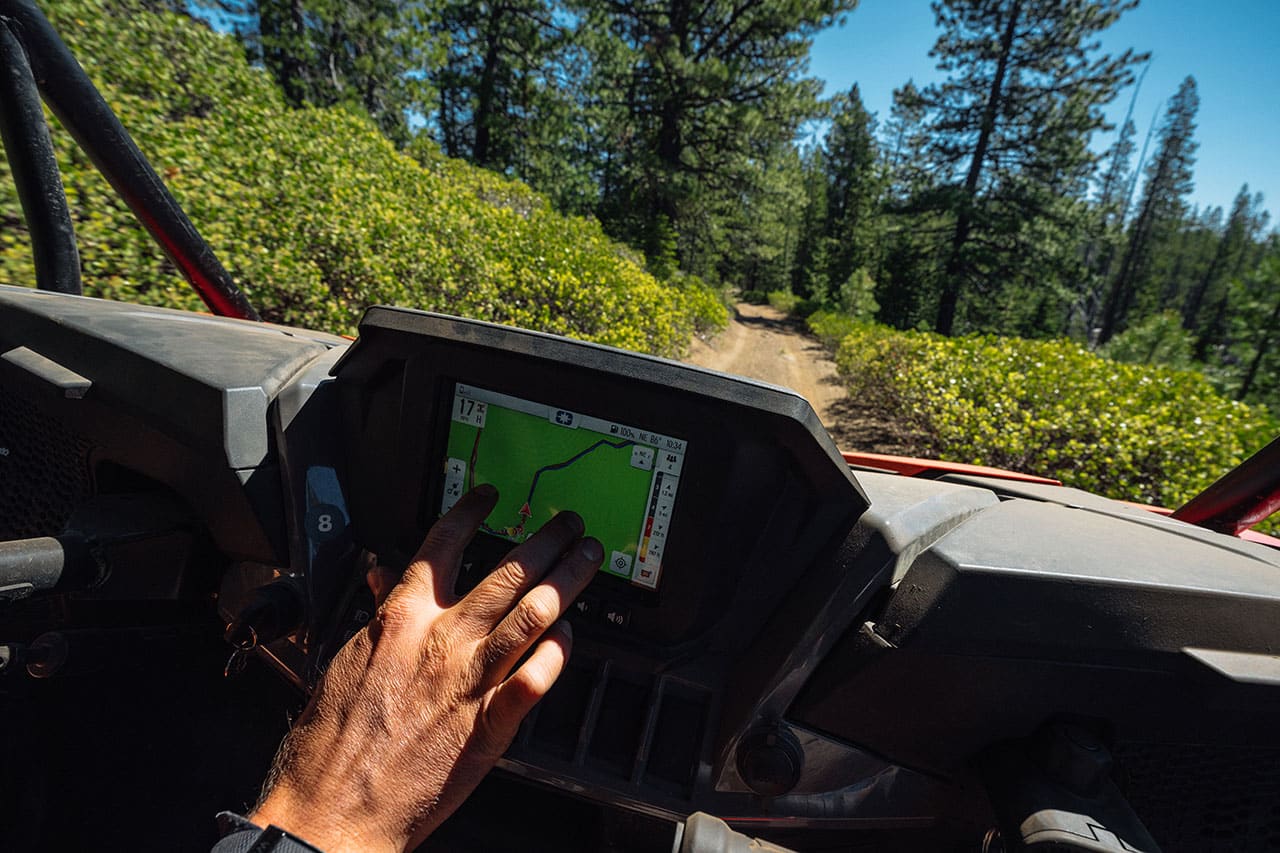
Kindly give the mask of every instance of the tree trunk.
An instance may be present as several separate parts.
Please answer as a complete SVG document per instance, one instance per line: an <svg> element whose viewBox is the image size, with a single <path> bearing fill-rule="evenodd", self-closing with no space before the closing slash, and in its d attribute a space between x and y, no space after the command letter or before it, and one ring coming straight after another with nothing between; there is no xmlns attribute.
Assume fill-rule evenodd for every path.
<svg viewBox="0 0 1280 853"><path fill-rule="evenodd" d="M650 180L650 192L647 229L647 253L652 259L666 250L664 245L669 231L680 227L679 207L676 197L677 190L671 179L679 175L683 167L684 142L682 125L685 115L685 96L682 81L676 88L665 93L659 109L659 126L656 144L656 152L661 168L661 176ZM682 56L687 56L690 5L688 0L671 0L668 7L668 27L666 38L674 42ZM678 258L684 263L688 258Z"/></svg>
<svg viewBox="0 0 1280 853"><path fill-rule="evenodd" d="M1236 396L1236 400L1244 400L1250 391L1262 361L1270 348L1273 332L1280 323L1280 300L1278 300L1269 321L1264 328L1263 335L1257 346L1257 350L1239 390Z"/></svg>
<svg viewBox="0 0 1280 853"><path fill-rule="evenodd" d="M1154 198L1154 194L1148 196L1135 223L1123 257L1120 269L1112 283L1104 308L1102 326L1096 343L1104 344L1115 334L1135 296L1137 275L1141 255L1146 251L1146 244L1149 239L1153 214Z"/></svg>
<svg viewBox="0 0 1280 853"><path fill-rule="evenodd" d="M1206 323L1198 334L1194 350L1194 358L1198 361L1203 362L1207 361L1209 350L1214 341L1223 337L1224 327L1228 305L1229 291L1222 294L1215 306L1212 318Z"/></svg>
<svg viewBox="0 0 1280 853"><path fill-rule="evenodd" d="M442 146L445 154L450 157L460 157L458 150L456 125L454 117L453 92L451 88L441 86L438 113L438 121Z"/></svg>
<svg viewBox="0 0 1280 853"><path fill-rule="evenodd" d="M307 37L305 18L301 0L291 0L288 7L289 12L287 21L280 21L280 29L288 28L290 34L287 40L287 47L279 48L279 82L287 101L293 106L300 106L307 101L306 69L300 57Z"/></svg>
<svg viewBox="0 0 1280 853"><path fill-rule="evenodd" d="M1173 305L1181 289L1183 273L1188 264L1190 229L1184 227L1180 232L1174 264L1166 280L1161 299L1161 306ZM1206 271L1206 276L1212 275L1212 263L1210 269Z"/></svg>
<svg viewBox="0 0 1280 853"><path fill-rule="evenodd" d="M1197 320L1204 301L1225 260L1230 234L1230 229L1224 231L1215 250L1215 254L1204 274L1188 294L1183 306L1182 321L1184 329L1191 330L1197 330Z"/></svg>
<svg viewBox="0 0 1280 853"><path fill-rule="evenodd" d="M948 257L944 270L944 286L935 327L936 332L946 335L952 334L961 288L961 276L964 267L963 252L972 231L972 210L984 162L1003 96L1003 85L1007 71L1020 12L1021 0L1014 0L1009 15L1009 19L1001 38L1000 56L985 106L978 139L968 171Z"/></svg>
<svg viewBox="0 0 1280 853"><path fill-rule="evenodd" d="M1135 247L1139 239L1136 230L1130 239L1121 263L1121 268L1113 280L1104 305L1102 323L1096 343L1105 344L1112 338L1122 317L1121 303L1128 301L1131 289L1131 270Z"/></svg>
<svg viewBox="0 0 1280 853"><path fill-rule="evenodd" d="M473 162L483 167L491 166L492 126L495 108L496 85L501 42L500 31L501 20L504 9L500 4L495 4L489 17L486 35L486 49L477 96L477 106L474 120L475 128L475 137L472 154Z"/></svg>
<svg viewBox="0 0 1280 853"><path fill-rule="evenodd" d="M1131 301L1133 288L1132 284L1135 248L1140 239L1136 231L1131 237L1122 260L1120 269L1113 281L1104 304L1102 324L1097 339L1097 344L1105 344L1113 337L1124 313L1121 306Z"/></svg>

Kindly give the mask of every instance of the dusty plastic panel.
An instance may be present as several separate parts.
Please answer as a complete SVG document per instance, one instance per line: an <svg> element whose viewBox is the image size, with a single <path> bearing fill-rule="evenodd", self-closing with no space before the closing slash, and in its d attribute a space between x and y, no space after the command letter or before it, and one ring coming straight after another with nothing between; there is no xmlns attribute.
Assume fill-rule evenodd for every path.
<svg viewBox="0 0 1280 853"><path fill-rule="evenodd" d="M1123 739L1203 743L1275 743L1280 737L1280 697L1272 687L1227 677L1184 653L1188 647L1271 655L1280 645L1280 555L1221 536L1171 536L1167 529L1117 515L1024 500L1009 500L975 514L917 556L868 632L850 632L812 678L792 712L796 719L908 765L952 773L993 740L1032 730L1049 718L1077 716L1101 721Z"/></svg>
<svg viewBox="0 0 1280 853"><path fill-rule="evenodd" d="M143 475L178 492L205 520L220 547L232 556L276 562L285 558L279 472L275 467L268 412L275 398L307 364L345 341L332 336L178 311L0 286L0 387L23 406L37 406L43 419L66 430L89 478L106 462ZM6 466L18 466L30 453L41 453L42 437L23 432L22 421L13 421L14 435L0 436L8 453L0 458L0 481Z"/></svg>

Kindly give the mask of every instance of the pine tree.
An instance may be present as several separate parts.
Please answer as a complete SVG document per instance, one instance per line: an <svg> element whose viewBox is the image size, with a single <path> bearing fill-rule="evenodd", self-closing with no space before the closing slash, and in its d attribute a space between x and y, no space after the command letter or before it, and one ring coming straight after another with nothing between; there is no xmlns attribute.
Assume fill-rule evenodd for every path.
<svg viewBox="0 0 1280 853"><path fill-rule="evenodd" d="M541 143L553 126L561 130L559 119L564 96L555 78L556 68L571 48L570 29L556 20L557 5L549 0L491 0L479 3L460 0L446 0L433 29L449 44L447 59L433 77L440 96L436 125L440 145L450 156L463 157L480 166L524 176L531 171Z"/></svg>
<svg viewBox="0 0 1280 853"><path fill-rule="evenodd" d="M1136 125L1127 118L1116 141L1105 155L1106 169L1101 178L1089 221L1089 234L1084 253L1078 298L1070 306L1063 327L1067 333L1087 337L1102 306L1102 291L1110 277L1116 254L1123 241L1123 228L1128 206L1127 189L1130 182L1130 165L1135 148Z"/></svg>
<svg viewBox="0 0 1280 853"><path fill-rule="evenodd" d="M882 198L880 256L874 272L880 321L901 328L923 328L932 324L936 316L939 271L937 263L938 243L947 230L945 193L938 190L940 179L932 167L927 106L918 88L910 80L894 91L889 121L885 123L881 135L886 161L888 187Z"/></svg>
<svg viewBox="0 0 1280 853"><path fill-rule="evenodd" d="M1186 211L1186 199L1193 187L1194 156L1197 145L1193 138L1199 101L1194 77L1187 77L1171 100L1159 132L1158 153L1146 168L1146 180L1119 269L1112 282L1104 308L1098 343L1105 343L1121 329L1138 296L1139 290L1146 282L1154 246L1174 234Z"/></svg>
<svg viewBox="0 0 1280 853"><path fill-rule="evenodd" d="M909 81L894 91L889 121L885 124L882 134L889 176L889 197L891 202L902 205L931 183L932 179L926 169L928 137L925 126L926 106L913 82Z"/></svg>
<svg viewBox="0 0 1280 853"><path fill-rule="evenodd" d="M340 0L219 0L219 4L237 23L237 31L252 56L262 62L279 83L289 103L327 106L346 102L364 107L389 137L401 143L409 138L409 115L422 115L433 106L434 94L422 73L435 67L444 58L441 44L430 37L426 23L435 12L432 0L364 0L358 4Z"/></svg>
<svg viewBox="0 0 1280 853"><path fill-rule="evenodd" d="M792 258L806 202L802 161L794 146L788 142L778 142L777 150L760 159L757 169L739 172L739 193L724 206L713 210L718 232L720 248L716 272L717 278L736 282L742 289L764 291L790 289Z"/></svg>
<svg viewBox="0 0 1280 853"><path fill-rule="evenodd" d="M823 148L814 145L801 154L801 179L804 190L804 200L796 237L796 248L791 268L791 291L819 302L825 301L831 290L827 275L828 266L826 224L828 206L827 199L827 177L826 156Z"/></svg>
<svg viewBox="0 0 1280 853"><path fill-rule="evenodd" d="M1243 369L1235 399L1263 401L1280 413L1280 349L1276 346L1280 338L1280 234L1274 233L1256 247L1261 254L1255 267L1235 282L1232 289L1235 303L1238 307L1234 321L1236 350L1235 355Z"/></svg>
<svg viewBox="0 0 1280 853"><path fill-rule="evenodd" d="M1195 356L1202 362L1209 360L1211 348L1230 346L1229 320L1233 290L1232 283L1241 279L1258 235L1265 229L1267 214L1262 210L1263 198L1261 192L1250 196L1247 183L1242 188L1235 199L1230 217L1216 244L1215 250L1197 286L1188 297L1187 304L1188 309L1195 298L1207 303L1208 310L1200 316L1184 310L1183 319L1185 327L1189 317L1192 325L1186 327L1196 331Z"/></svg>
<svg viewBox="0 0 1280 853"><path fill-rule="evenodd" d="M1078 192L1095 156L1088 149L1089 134L1105 125L1101 109L1131 79L1130 66L1141 58L1128 51L1118 57L1096 56L1096 36L1137 3L1133 0L942 0L933 6L942 34L932 52L949 78L920 92L933 136L928 153L940 187L935 204L947 210L953 222L944 252L943 285L935 323L937 332L952 333L962 293L974 286L992 290L1011 280L1038 287L1066 258L1057 250L1068 242L1062 238L1080 223L1063 221L1081 210L1063 200Z"/></svg>
<svg viewBox="0 0 1280 853"><path fill-rule="evenodd" d="M1134 305L1132 314L1144 316L1154 311L1162 311L1179 304L1209 268L1215 247L1219 243L1223 228L1224 215L1221 206L1211 206L1203 209L1193 206L1190 212L1170 231L1169 236L1154 247L1149 268L1150 284L1140 292L1139 299Z"/></svg>
<svg viewBox="0 0 1280 853"><path fill-rule="evenodd" d="M817 113L818 82L803 77L812 35L854 6L855 0L797 0L784 4L752 0L580 0L571 7L580 18L591 65L589 106L607 154L596 166L603 187L599 216L613 233L634 241L651 254L661 222L672 223L679 237L680 265L696 273L709 272L718 253L720 219L742 187L757 183L780 144L790 144L802 122Z"/></svg>
<svg viewBox="0 0 1280 853"><path fill-rule="evenodd" d="M1211 260L1195 284L1187 293L1182 309L1183 327L1193 331L1200 327L1200 312L1211 291L1223 282L1223 277L1234 260L1243 250L1247 233L1248 221L1251 217L1251 198L1246 183L1238 193L1233 204L1231 213L1224 228L1220 229L1221 236L1217 241L1216 249Z"/></svg>
<svg viewBox="0 0 1280 853"><path fill-rule="evenodd" d="M1134 140L1137 128L1131 120L1126 120L1115 143L1107 152L1106 159L1108 166L1098 192L1098 207L1102 210L1105 225L1123 224L1127 216L1128 200L1125 196L1125 190L1129 183L1130 165L1136 146Z"/></svg>
<svg viewBox="0 0 1280 853"><path fill-rule="evenodd" d="M874 119L863 104L856 83L848 93L834 100L831 128L826 138L827 205L825 231L831 245L827 276L833 287L840 287L857 269L865 270L875 265L878 244L878 207L884 188Z"/></svg>

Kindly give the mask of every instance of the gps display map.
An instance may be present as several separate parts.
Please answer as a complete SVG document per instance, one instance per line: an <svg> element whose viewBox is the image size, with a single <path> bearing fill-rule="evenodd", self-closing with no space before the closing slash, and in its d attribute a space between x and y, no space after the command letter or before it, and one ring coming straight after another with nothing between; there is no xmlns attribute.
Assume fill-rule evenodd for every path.
<svg viewBox="0 0 1280 853"><path fill-rule="evenodd" d="M561 510L574 510L584 519L586 534L601 541L606 555L602 570L650 589L657 587L686 449L684 440L460 383L455 387L447 445L441 511L443 515L468 489L486 482L499 489L499 503L481 527L485 533L513 542L522 542Z"/></svg>

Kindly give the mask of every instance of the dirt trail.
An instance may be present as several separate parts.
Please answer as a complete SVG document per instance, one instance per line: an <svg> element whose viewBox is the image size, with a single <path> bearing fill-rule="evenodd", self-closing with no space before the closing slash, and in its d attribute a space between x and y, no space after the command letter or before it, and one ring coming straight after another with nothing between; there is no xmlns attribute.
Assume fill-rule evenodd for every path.
<svg viewBox="0 0 1280 853"><path fill-rule="evenodd" d="M845 397L845 392L836 375L836 368L821 345L804 331L803 324L767 305L743 304L738 305L728 327L709 343L695 339L687 361L695 365L789 387L808 399L824 423L829 423L826 413L832 402Z"/></svg>
<svg viewBox="0 0 1280 853"><path fill-rule="evenodd" d="M909 454L916 449L897 424L890 422L849 397L827 350L805 328L803 323L769 306L740 303L725 330L708 343L695 339L686 361L694 365L789 387L807 398L840 448L886 453Z"/></svg>

